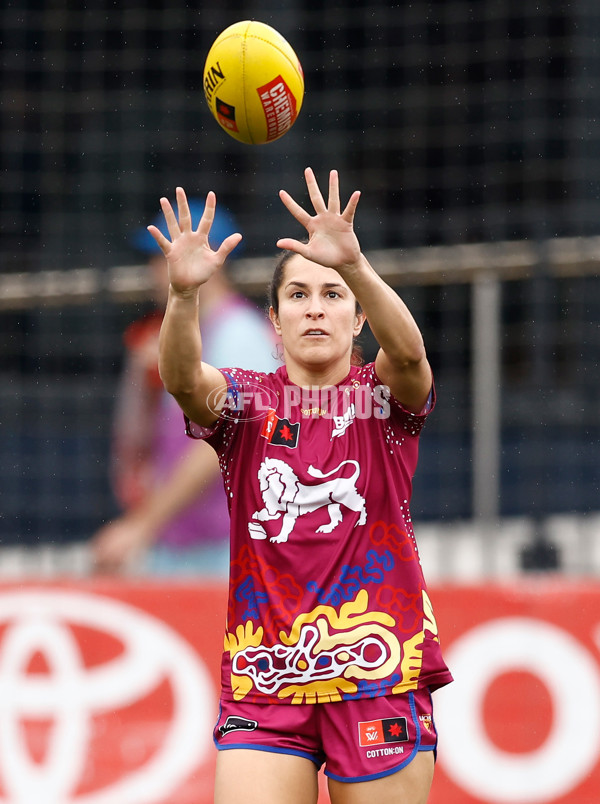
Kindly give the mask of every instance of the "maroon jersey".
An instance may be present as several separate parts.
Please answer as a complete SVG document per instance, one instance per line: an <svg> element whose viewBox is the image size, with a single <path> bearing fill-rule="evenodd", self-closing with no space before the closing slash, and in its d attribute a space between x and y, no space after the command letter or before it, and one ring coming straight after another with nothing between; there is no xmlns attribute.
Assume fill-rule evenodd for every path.
<svg viewBox="0 0 600 804"><path fill-rule="evenodd" d="M429 411L416 415L404 410L378 379L373 363L352 369L344 381L328 389L301 389L290 382L285 367L270 375L230 368L222 371L228 382L228 397L217 424L209 430L190 424L190 433L211 443L219 455L231 519L231 567L229 605L222 668L223 696L228 699L263 702L310 703L395 694L423 687L436 688L452 680L441 654L436 622L425 584L413 532L409 506L420 432Z"/></svg>

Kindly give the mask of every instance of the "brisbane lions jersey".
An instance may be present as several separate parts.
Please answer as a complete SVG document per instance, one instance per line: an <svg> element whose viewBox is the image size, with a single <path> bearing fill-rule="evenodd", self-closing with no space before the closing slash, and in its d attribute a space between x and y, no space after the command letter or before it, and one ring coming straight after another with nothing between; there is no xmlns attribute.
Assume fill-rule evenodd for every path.
<svg viewBox="0 0 600 804"><path fill-rule="evenodd" d="M291 383L284 366L271 375L236 369L222 369L229 388L218 422L210 429L187 422L190 436L206 439L218 452L231 518L231 564L229 601L222 669L223 698L256 702L311 703L396 694L423 687L434 689L452 680L441 654L437 625L421 569L409 508L413 476L417 462L419 435L434 400L420 416L404 410L379 380L373 363L352 369L343 382L329 388L301 388Z"/></svg>

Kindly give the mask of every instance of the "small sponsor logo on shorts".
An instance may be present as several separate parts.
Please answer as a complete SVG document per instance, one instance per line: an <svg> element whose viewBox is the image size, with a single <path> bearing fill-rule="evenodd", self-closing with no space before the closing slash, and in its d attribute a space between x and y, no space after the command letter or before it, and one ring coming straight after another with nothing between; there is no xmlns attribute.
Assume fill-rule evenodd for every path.
<svg viewBox="0 0 600 804"><path fill-rule="evenodd" d="M218 730L221 737L230 732L238 730L251 731L257 729L258 725L257 721L237 716L228 716L224 724L218 728Z"/></svg>
<svg viewBox="0 0 600 804"><path fill-rule="evenodd" d="M419 716L419 720L420 722L428 732L432 732L433 723L431 714L424 714Z"/></svg>
<svg viewBox="0 0 600 804"><path fill-rule="evenodd" d="M381 748L366 750L366 758L375 758L385 756L395 755L399 755L404 753L404 746L390 746Z"/></svg>
<svg viewBox="0 0 600 804"><path fill-rule="evenodd" d="M364 747L387 743L402 742L408 741L408 736L407 719L404 717L396 717L364 722L359 722L359 742L360 746Z"/></svg>

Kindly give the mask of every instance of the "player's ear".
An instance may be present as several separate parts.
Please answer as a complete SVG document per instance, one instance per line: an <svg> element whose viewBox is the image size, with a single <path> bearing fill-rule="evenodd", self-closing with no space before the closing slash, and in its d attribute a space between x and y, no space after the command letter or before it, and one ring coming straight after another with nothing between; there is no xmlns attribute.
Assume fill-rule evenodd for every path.
<svg viewBox="0 0 600 804"><path fill-rule="evenodd" d="M274 306L269 306L269 318L277 334L281 336L281 328L278 316L273 307Z"/></svg>
<svg viewBox="0 0 600 804"><path fill-rule="evenodd" d="M366 320L366 316L364 312L356 312L354 330L354 337L358 336L362 330L363 327Z"/></svg>

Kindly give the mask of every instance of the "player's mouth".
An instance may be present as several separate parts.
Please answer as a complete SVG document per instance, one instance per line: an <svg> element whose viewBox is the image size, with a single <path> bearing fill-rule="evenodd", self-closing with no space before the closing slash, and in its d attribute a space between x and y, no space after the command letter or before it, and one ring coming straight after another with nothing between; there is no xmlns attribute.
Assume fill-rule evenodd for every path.
<svg viewBox="0 0 600 804"><path fill-rule="evenodd" d="M318 328L310 328L303 333L303 337L315 338L328 336L329 333L322 329Z"/></svg>

